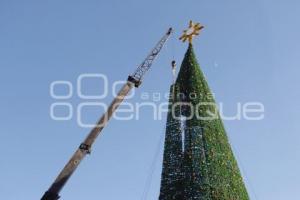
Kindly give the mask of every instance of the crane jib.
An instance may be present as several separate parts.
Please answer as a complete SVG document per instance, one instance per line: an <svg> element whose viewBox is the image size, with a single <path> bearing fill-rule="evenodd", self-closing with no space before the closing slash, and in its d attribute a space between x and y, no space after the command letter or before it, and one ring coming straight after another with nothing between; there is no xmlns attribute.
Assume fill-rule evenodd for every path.
<svg viewBox="0 0 300 200"><path fill-rule="evenodd" d="M121 89L106 111L99 120L95 126L90 132L84 141L78 148L50 187L45 193L41 199L42 200L57 200L60 198L59 194L62 189L76 169L80 163L86 155L91 153L91 148L93 144L115 111L133 87L139 87L143 78L145 74L150 68L154 60L159 53L172 32L172 28L169 28L166 34L159 41L146 58L133 74L128 77L127 81Z"/></svg>

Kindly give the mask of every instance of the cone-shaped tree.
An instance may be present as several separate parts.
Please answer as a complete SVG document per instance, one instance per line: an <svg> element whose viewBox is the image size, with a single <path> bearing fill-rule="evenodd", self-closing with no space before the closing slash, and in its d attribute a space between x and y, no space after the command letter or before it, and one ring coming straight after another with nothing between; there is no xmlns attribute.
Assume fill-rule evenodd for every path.
<svg viewBox="0 0 300 200"><path fill-rule="evenodd" d="M161 187L160 200L250 200L237 164L232 151L221 119L220 118L213 96L202 72L198 64L191 44L190 43L184 58L175 84L171 89L175 94L174 99L170 101L170 105L181 103L180 106L169 106L169 112L167 121L163 168ZM175 119L172 110L175 116L186 116L180 120ZM182 145L182 137L184 137L184 145ZM184 127L183 130L179 127Z"/></svg>
<svg viewBox="0 0 300 200"><path fill-rule="evenodd" d="M183 100L186 104L182 114L186 116L184 136L185 136L184 167L184 191L186 200L248 200L249 198L241 175L236 161L228 140L222 121L219 116L218 110L211 92L203 74L197 62L192 45L190 43L181 66L176 83L184 97Z"/></svg>

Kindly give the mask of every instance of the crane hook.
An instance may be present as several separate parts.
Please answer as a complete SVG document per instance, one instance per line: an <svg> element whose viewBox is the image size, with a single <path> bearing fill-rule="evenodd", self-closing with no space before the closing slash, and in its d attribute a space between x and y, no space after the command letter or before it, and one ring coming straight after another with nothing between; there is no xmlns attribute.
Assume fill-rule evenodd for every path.
<svg viewBox="0 0 300 200"><path fill-rule="evenodd" d="M173 85L175 83L176 73L176 62L174 59L171 63L173 75Z"/></svg>

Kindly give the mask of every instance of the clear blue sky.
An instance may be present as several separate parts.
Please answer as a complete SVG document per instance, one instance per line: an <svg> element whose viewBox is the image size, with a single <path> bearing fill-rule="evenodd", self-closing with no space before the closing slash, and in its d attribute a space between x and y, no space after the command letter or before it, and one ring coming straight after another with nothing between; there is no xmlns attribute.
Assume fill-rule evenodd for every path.
<svg viewBox="0 0 300 200"><path fill-rule="evenodd" d="M206 28L194 44L198 60L218 101L225 103L227 115L234 113L236 102L259 101L265 105L265 119L260 121L226 121L225 125L236 155L243 170L246 184L252 199L267 200L293 200L299 198L300 178L299 168L300 162L300 142L299 113L300 91L299 68L300 2L295 0L237 0L221 1L212 0L164 1L113 0L107 1L31 1L0 0L0 7L0 142L1 159L0 166L0 199L13 200L28 200L39 199L89 130L77 126L75 119L65 122L52 121L49 115L49 107L54 101L49 94L49 84L55 80L68 80L75 84L77 76L83 73L102 73L108 76L110 82L126 79L127 75L134 70L169 26L173 26L176 30L175 37L168 44L154 64L138 92L167 92L171 81L171 74L169 64L173 57L180 63L186 48L186 44L181 44L177 39L180 33L190 19L201 22ZM84 199L125 200L140 200L159 139L164 130L165 120L157 121L151 120L150 111L144 111L139 121L124 122L113 120L105 129L102 136L95 144L92 155L84 161L62 192L63 199L80 200ZM159 190L162 152L161 151L154 172L147 200L156 200ZM100 113L93 112L87 116L89 121L96 121ZM74 97L67 101L76 106L81 100ZM140 102L139 97L129 101ZM89 90L97 91L97 84L94 88ZM103 102L109 102L112 98L108 98Z"/></svg>

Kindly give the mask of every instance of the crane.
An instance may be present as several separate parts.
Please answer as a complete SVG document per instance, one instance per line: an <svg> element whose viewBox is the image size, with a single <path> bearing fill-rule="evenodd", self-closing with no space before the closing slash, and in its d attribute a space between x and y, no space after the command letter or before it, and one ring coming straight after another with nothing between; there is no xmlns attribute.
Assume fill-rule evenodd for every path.
<svg viewBox="0 0 300 200"><path fill-rule="evenodd" d="M170 36L172 32L172 28L169 28L165 35L162 37L143 62L137 68L132 75L129 75L127 81L124 85L120 90L118 94L115 98L111 103L107 110L102 116L87 136L84 141L80 144L78 148L62 170L57 177L50 187L44 194L41 200L57 200L60 198L59 194L71 176L77 168L80 163L86 155L91 153L91 149L93 144L105 126L108 122L114 112L122 102L127 95L133 87L137 88L142 84L142 79L147 71L149 70L153 62Z"/></svg>

